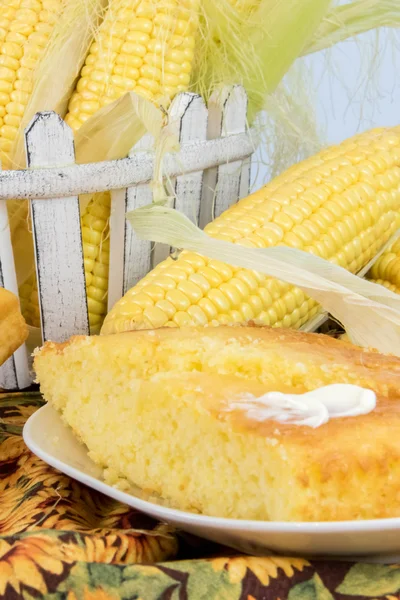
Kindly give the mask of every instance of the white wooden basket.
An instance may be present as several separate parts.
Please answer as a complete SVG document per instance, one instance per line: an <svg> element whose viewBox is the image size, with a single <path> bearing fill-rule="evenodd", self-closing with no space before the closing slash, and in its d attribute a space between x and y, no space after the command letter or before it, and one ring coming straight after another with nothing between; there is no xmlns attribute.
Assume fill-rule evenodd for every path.
<svg viewBox="0 0 400 600"><path fill-rule="evenodd" d="M44 112L36 115L25 131L27 169L0 171L0 285L18 294L6 206L6 199L30 199L43 341L64 341L74 334L89 334L89 329L78 194L111 190L112 204L110 222L110 263L108 305L109 310L123 294L169 253L169 248L159 245L152 249L151 243L138 240L125 220L125 212L152 202L152 192L149 184L154 170L150 136L145 136L131 152L128 158L109 162L75 165L73 132L56 113ZM255 149L253 139L246 126L247 98L243 88L234 85L213 96L206 107L201 97L190 93L184 93L176 97L170 108L170 121L176 124L180 145L179 153L166 157L165 172L175 189L176 201L175 206L202 227L249 191L251 157ZM24 388L32 382L27 351L25 344L0 368L0 389Z"/></svg>
<svg viewBox="0 0 400 600"><path fill-rule="evenodd" d="M111 190L110 245L110 260L108 309L155 265L169 254L169 248L138 240L125 219L125 212L152 202L152 191L149 185L153 172L152 139L146 135L132 150L128 158L109 162L75 165L73 132L56 113L44 112L36 115L25 131L27 169L0 171L0 285L17 294L18 290L6 206L6 199L30 199L41 322L41 336L36 343L48 340L60 342L75 334L89 334L89 328L78 195ZM246 126L247 98L242 86L231 86L212 96L207 107L201 97L190 93L184 93L175 98L170 109L170 121L176 124L180 145L180 152L166 157L165 174L175 189L175 207L202 227L249 192L251 159L255 149L255 138ZM32 377L27 349L24 344L0 369L0 389L21 389L30 385ZM314 331L326 318L326 314L319 314L302 329ZM364 275L371 263L359 274Z"/></svg>

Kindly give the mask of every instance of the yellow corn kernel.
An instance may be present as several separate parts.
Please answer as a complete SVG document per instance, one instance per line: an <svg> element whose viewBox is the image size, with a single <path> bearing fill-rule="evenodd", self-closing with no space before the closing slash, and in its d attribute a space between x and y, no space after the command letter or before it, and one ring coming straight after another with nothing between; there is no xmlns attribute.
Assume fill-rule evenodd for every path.
<svg viewBox="0 0 400 600"><path fill-rule="evenodd" d="M89 315L93 313L93 314L98 315L102 315L104 312L104 303L92 298L88 295L87 301L88 305L88 309Z"/></svg>
<svg viewBox="0 0 400 600"><path fill-rule="evenodd" d="M2 138L6 138L4 139L12 141L16 138L17 132L17 130L15 126L4 125L0 130L0 134Z"/></svg>
<svg viewBox="0 0 400 600"><path fill-rule="evenodd" d="M203 326L207 325L208 321L207 317L205 313L200 306L196 305L192 305L188 308L187 312L194 324L199 326Z"/></svg>
<svg viewBox="0 0 400 600"><path fill-rule="evenodd" d="M151 322L151 327L156 328L164 326L169 320L167 315L157 306L153 306L143 311L144 318Z"/></svg>

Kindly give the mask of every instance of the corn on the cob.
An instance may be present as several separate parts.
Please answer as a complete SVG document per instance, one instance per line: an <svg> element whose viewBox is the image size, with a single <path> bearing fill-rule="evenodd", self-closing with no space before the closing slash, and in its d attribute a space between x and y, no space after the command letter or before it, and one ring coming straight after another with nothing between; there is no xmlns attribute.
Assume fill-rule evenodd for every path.
<svg viewBox="0 0 400 600"><path fill-rule="evenodd" d="M18 133L33 87L34 73L44 53L55 24L65 4L62 0L9 0L0 5L0 157L3 167L11 166L10 152ZM35 278L33 274L23 285L21 297L21 308L27 322L34 325L38 323L35 313L35 304L37 305L37 288L35 301ZM13 227L26 228L28 217L28 202L9 202L8 206L13 238L15 233ZM27 298L33 301L31 313L27 306ZM25 250L25 259L28 263L27 257L28 249Z"/></svg>
<svg viewBox="0 0 400 600"><path fill-rule="evenodd" d="M72 96L66 121L75 130L101 107L114 101L128 91L132 91L153 101L165 96L172 98L176 93L187 89L189 83L195 43L196 15L194 0L149 0L145 1L133 0L113 0L99 31L98 37L92 45L75 92Z"/></svg>
<svg viewBox="0 0 400 600"><path fill-rule="evenodd" d="M81 219L85 274L87 299L90 324L92 326L99 326L102 322L107 308L106 304L108 287L109 255L109 227L108 222L110 210L110 196L107 192L102 194L97 194L91 201Z"/></svg>
<svg viewBox="0 0 400 600"><path fill-rule="evenodd" d="M261 248L282 245L298 248L322 257L355 273L371 260L400 225L400 128L372 131L349 140L337 147L331 148L295 166L260 190L233 206L205 228L210 236L249 247ZM317 312L319 306L299 289L256 272L229 266L184 250L175 262L170 258L161 263L119 301L106 318L101 333L109 333L139 328L245 322L253 319L262 324L298 328Z"/></svg>
<svg viewBox="0 0 400 600"><path fill-rule="evenodd" d="M164 96L171 98L188 87L193 57L194 39L197 13L194 9L197 0L163 0L159 1L113 0L104 21L100 28L98 39L92 45L75 92L70 101L66 122L74 129L78 128L101 107L114 101L128 91L132 91L154 102ZM91 327L100 325L107 311L108 269L109 258L108 221L110 206L109 193L95 196L81 220L89 317Z"/></svg>
<svg viewBox="0 0 400 600"><path fill-rule="evenodd" d="M69 111L65 120L75 131L102 107L116 100L129 90L154 102L162 98L171 99L179 92L187 89L189 83L194 51L198 0L112 0L87 57L74 93L69 103ZM109 257L108 222L110 210L110 197L108 193L94 196L81 218L86 284L90 326L95 327L101 324L107 309L108 269ZM26 317L33 325L32 316L38 316L37 293L27 285L20 289ZM36 305L31 306L31 299Z"/></svg>
<svg viewBox="0 0 400 600"><path fill-rule="evenodd" d="M400 294L400 239L397 239L389 249L382 254L367 274L367 278L374 282L382 285L394 292Z"/></svg>
<svg viewBox="0 0 400 600"><path fill-rule="evenodd" d="M3 164L7 164L12 144L18 133L22 118L32 90L34 71L47 45L50 35L59 16L64 4L62 0L10 0L0 6L0 145L0 154Z"/></svg>
<svg viewBox="0 0 400 600"><path fill-rule="evenodd" d="M8 290L0 287L0 366L7 360L16 349L20 347L22 343L26 340L28 333L28 329L21 313L18 298Z"/></svg>

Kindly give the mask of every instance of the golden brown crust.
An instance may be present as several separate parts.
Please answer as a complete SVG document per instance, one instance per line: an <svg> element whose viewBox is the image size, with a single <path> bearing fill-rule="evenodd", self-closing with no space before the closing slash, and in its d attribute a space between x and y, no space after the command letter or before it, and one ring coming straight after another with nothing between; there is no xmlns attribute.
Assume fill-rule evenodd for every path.
<svg viewBox="0 0 400 600"><path fill-rule="evenodd" d="M65 349L75 344L80 341L92 339L88 336L81 335L77 335L70 338L70 339L64 342L58 343L50 341L45 342L45 343L41 348L37 348L34 352L35 357L36 356L54 352L57 354L62 354Z"/></svg>
<svg viewBox="0 0 400 600"><path fill-rule="evenodd" d="M276 448L282 448L285 458L285 468L291 470L296 493L304 493L304 503L299 506L295 519L304 520L335 520L359 518L382 518L400 514L400 509L393 513L392 502L389 508L385 500L386 489L400 494L399 466L400 462L400 397L384 398L378 396L376 409L369 414L353 417L331 419L328 423L314 429L307 426L289 425L270 420L261 423L247 418L243 412L230 412L226 410L230 400L245 392L259 396L269 390L263 384L238 378L200 373L192 373L184 376L174 375L167 383L163 381L163 387L170 386L171 392L181 386L196 391L190 394L191 400L199 402L217 419L227 423L235 432L265 437ZM317 488L322 499L326 490L326 496L338 496L337 503L331 500L324 506L315 506L315 501L307 502L307 495L312 489L314 494ZM373 513L370 506L363 514L363 485L372 490L375 497ZM355 487L357 496L349 490ZM341 497L345 505L340 505Z"/></svg>
<svg viewBox="0 0 400 600"><path fill-rule="evenodd" d="M230 400L242 397L244 393L249 393L258 398L267 392L273 391L273 387L260 382L247 380L239 377L201 373L189 373L185 374L163 375L163 384L171 386L175 389L185 381L187 390L196 390L196 397L210 413L220 420L229 422L236 431L251 431L256 435L272 438L291 440L305 448L312 444L312 453L316 452L323 442L324 446L334 452L338 450L339 440L353 440L361 429L373 433L376 427L390 427L394 422L399 428L400 433L400 395L388 398L378 395L376 408L369 414L354 417L336 418L317 428L281 423L271 420L261 422L249 419L243 411L228 411ZM295 393L294 388L286 387L279 390L285 393ZM399 451L400 449L400 435L399 436Z"/></svg>
<svg viewBox="0 0 400 600"><path fill-rule="evenodd" d="M235 340L245 345L254 344L263 349L275 347L278 351L301 358L308 357L320 364L336 361L340 364L348 365L356 373L368 373L383 389L377 390L387 395L396 394L400 389L400 358L393 355L384 355L373 349L360 348L347 341L336 339L322 334L301 332L295 330L265 327L233 327L222 326L209 328L161 328L153 330L139 330L110 335L86 337L81 335L72 337L67 342L59 343L47 342L38 353L56 352L58 354L63 353L68 347L90 343L105 345L111 344L119 339L134 344L136 340L145 338L156 344L169 339L192 340L194 344L196 339L204 336L217 338L223 341Z"/></svg>
<svg viewBox="0 0 400 600"><path fill-rule="evenodd" d="M146 329L127 331L116 334L93 336L89 339L109 340L119 336L151 336L160 339L173 336L185 338L206 334L210 336L229 338L231 337L259 339L271 342L278 341L282 344L302 343L320 348L336 350L342 353L346 348L353 356L362 354L364 361L366 355L385 362L390 359L400 367L400 358L393 355L384 355L373 349L359 347L346 340L334 338L327 335L316 333L308 333L296 330L284 328L276 328L264 326L258 326L250 323L246 326L238 325L231 326L174 328L164 327L153 329ZM40 351L56 348L58 353L63 351L67 347L82 340L88 339L88 336L80 335L75 335L65 342L59 343L47 341Z"/></svg>

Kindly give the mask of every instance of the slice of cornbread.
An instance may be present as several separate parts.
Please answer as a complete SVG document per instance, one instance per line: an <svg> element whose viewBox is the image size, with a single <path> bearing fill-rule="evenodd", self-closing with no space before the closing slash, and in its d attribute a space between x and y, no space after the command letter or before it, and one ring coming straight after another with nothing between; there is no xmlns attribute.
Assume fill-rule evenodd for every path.
<svg viewBox="0 0 400 600"><path fill-rule="evenodd" d="M92 459L105 468L106 481L113 483L121 477L165 498L175 507L223 517L291 521L355 519L400 516L400 358L386 356L320 335L278 329L221 327L205 329L139 331L100 337L76 337L64 344L48 343L36 353L34 365L43 393L87 446ZM246 412L228 409L231 400L248 393L258 397L271 390L301 393L327 384L340 382L356 384L374 390L378 398L375 410L367 415L334 419L316 429L305 426L283 424L271 420L260 422L251 419Z"/></svg>
<svg viewBox="0 0 400 600"><path fill-rule="evenodd" d="M18 298L13 294L0 286L0 365L2 365L26 339L28 335L28 329L20 310Z"/></svg>

